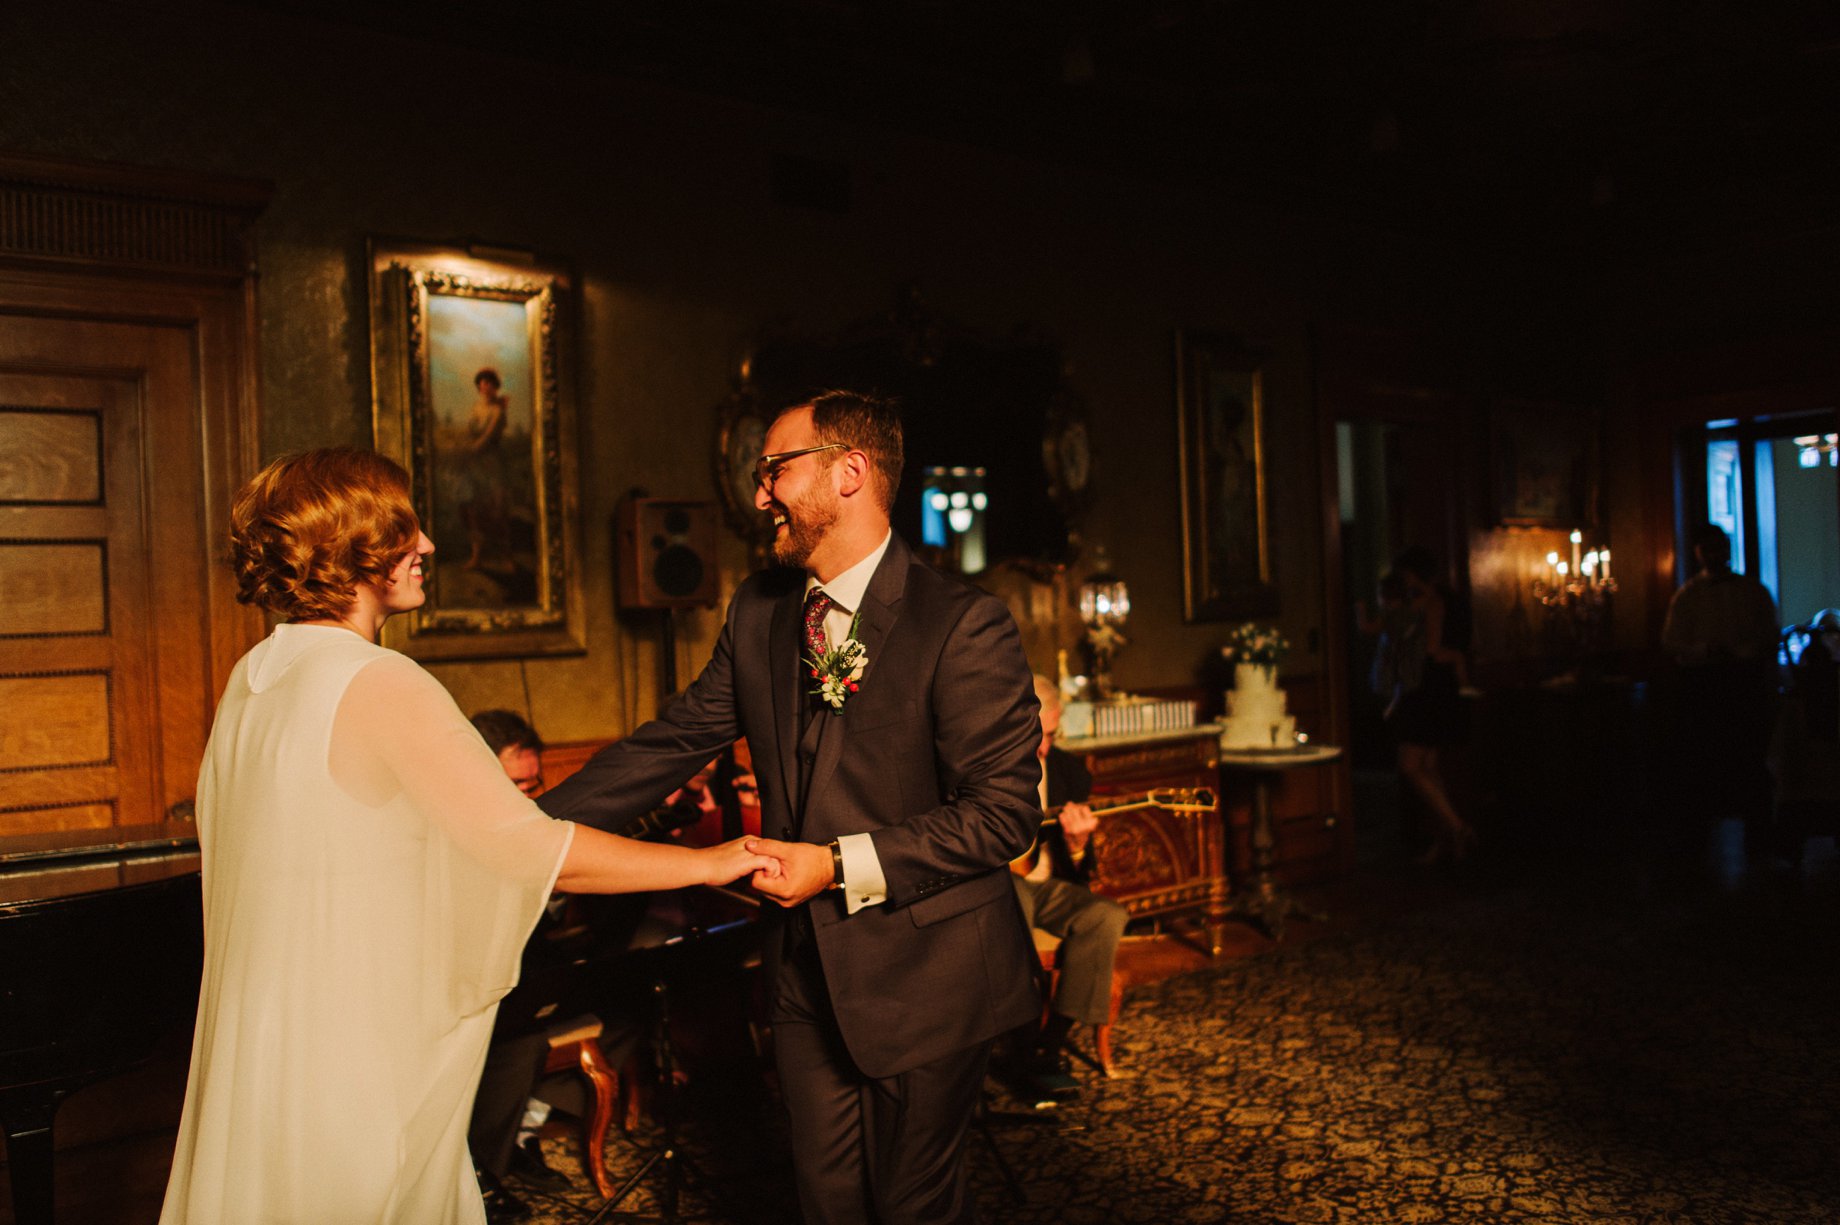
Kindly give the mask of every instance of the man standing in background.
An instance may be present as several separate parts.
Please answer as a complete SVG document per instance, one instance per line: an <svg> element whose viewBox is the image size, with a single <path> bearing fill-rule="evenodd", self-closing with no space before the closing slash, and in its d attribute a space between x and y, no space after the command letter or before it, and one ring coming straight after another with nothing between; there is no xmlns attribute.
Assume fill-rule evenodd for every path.
<svg viewBox="0 0 1840 1225"><path fill-rule="evenodd" d="M1675 780L1680 787L1679 806L1702 822L1740 815L1753 835L1767 824L1772 790L1764 765L1771 729L1776 686L1776 656L1780 631L1775 604L1767 588L1755 578L1732 570L1730 537L1716 525L1702 523L1692 534L1692 548L1701 569L1678 590L1670 602L1662 634L1662 645L1679 665Z"/></svg>

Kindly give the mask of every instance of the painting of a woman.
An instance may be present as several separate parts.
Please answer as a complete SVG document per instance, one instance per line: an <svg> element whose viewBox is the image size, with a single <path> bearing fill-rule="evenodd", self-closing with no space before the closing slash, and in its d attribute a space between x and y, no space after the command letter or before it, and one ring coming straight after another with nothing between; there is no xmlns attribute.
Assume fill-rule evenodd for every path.
<svg viewBox="0 0 1840 1225"><path fill-rule="evenodd" d="M434 422L434 517L436 529L449 539L465 542L465 553L438 574L438 594L444 608L502 609L535 602L538 562L532 361L522 303L432 294L429 300L429 381Z"/></svg>

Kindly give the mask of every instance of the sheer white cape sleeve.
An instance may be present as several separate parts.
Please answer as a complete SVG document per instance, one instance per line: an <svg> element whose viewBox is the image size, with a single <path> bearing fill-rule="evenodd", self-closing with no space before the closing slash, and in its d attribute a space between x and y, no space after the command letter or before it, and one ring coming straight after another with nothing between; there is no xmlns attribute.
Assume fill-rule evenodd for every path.
<svg viewBox="0 0 1840 1225"><path fill-rule="evenodd" d="M512 784L497 759L437 680L408 659L391 653L357 671L338 706L327 754L333 781L357 803L382 812L405 804L426 823L426 864L421 876L423 913L429 917L425 958L417 968L430 999L445 997L456 1015L468 1015L492 1004L515 984L522 948L550 894L572 841L574 825L550 818Z"/></svg>

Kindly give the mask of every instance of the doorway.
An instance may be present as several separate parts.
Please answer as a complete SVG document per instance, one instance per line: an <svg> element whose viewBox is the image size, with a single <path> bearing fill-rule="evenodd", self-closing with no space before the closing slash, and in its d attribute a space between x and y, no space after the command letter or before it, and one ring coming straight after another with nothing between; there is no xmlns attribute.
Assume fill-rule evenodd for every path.
<svg viewBox="0 0 1840 1225"><path fill-rule="evenodd" d="M1779 625L1809 624L1823 609L1840 608L1840 439L1834 411L1713 421L1684 431L1680 448L1677 583L1691 576L1693 564L1687 536L1699 522L1723 528L1732 543L1732 569L1758 578L1776 601Z"/></svg>
<svg viewBox="0 0 1840 1225"><path fill-rule="evenodd" d="M1405 549L1415 547L1431 550L1445 570L1446 584L1459 593L1467 587L1467 560L1462 546L1461 487L1449 428L1432 421L1349 418L1335 422L1338 516L1340 523L1340 574L1350 605L1375 612L1378 582ZM1377 638L1363 631L1358 615L1347 618L1345 690L1348 696L1350 758L1356 769L1390 769L1393 763L1392 742L1384 723L1384 705L1373 684Z"/></svg>
<svg viewBox="0 0 1840 1225"><path fill-rule="evenodd" d="M0 230L0 567L0 835L35 835L48 847L96 844L113 828L174 826L186 823L214 704L236 660L261 633L261 617L235 604L228 567L213 564L234 488L251 473L255 456L254 335L248 231L267 189L257 184L0 155L0 210L18 223Z"/></svg>

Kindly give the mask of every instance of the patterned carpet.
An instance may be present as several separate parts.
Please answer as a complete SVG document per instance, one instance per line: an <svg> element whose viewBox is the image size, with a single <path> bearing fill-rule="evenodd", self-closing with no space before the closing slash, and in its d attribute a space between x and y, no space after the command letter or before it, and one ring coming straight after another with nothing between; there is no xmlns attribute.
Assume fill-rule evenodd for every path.
<svg viewBox="0 0 1840 1225"><path fill-rule="evenodd" d="M994 1125L993 1141L1019 1174L1027 1203L1012 1199L986 1146L971 1156L984 1220L1021 1223L1192 1222L1322 1223L1487 1222L1720 1225L1840 1222L1840 931L1830 882L1780 868L1762 887L1719 891L1700 881L1667 887L1607 874L1591 885L1476 875L1437 906L1345 935L1290 945L1133 991L1117 1028L1121 1077L1108 1081L1082 1070L1083 1096L1040 1123ZM687 1220L752 1223L795 1221L782 1129L764 1095L717 1087L750 1083L746 1068L703 1073L686 1135L704 1175L682 1202ZM586 1221L597 1199L531 1197L542 1222ZM608 1145L617 1176L643 1154L622 1138ZM552 1136L545 1146L555 1164L572 1166L572 1142ZM652 1211L654 1182L625 1207Z"/></svg>

